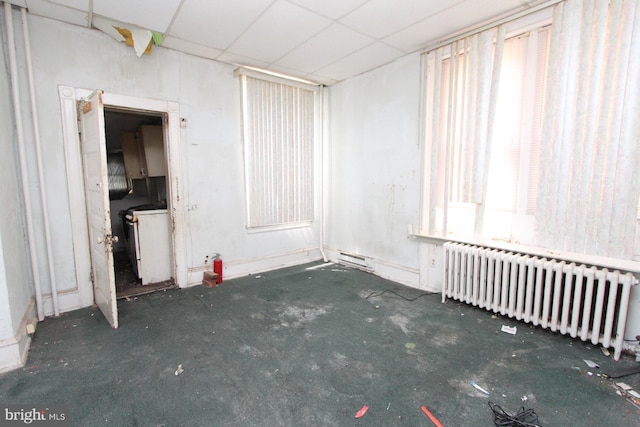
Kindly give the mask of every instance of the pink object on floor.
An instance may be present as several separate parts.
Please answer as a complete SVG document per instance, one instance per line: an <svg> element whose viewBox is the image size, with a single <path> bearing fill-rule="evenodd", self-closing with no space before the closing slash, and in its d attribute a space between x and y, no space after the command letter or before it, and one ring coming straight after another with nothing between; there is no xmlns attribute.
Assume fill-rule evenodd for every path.
<svg viewBox="0 0 640 427"><path fill-rule="evenodd" d="M356 413L355 418L360 418L365 415L365 414L369 408L365 405L363 405L361 409Z"/></svg>

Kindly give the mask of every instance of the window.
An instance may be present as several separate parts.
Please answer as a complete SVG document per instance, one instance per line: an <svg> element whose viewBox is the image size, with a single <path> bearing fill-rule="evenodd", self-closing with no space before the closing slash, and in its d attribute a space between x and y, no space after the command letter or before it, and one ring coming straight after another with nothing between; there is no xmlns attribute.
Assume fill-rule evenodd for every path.
<svg viewBox="0 0 640 427"><path fill-rule="evenodd" d="M423 195L422 234L447 239L489 244L492 239L573 254L584 254L623 260L638 259L640 252L638 201L640 197L640 128L637 117L640 106L640 36L640 10L637 3L617 0L596 0L589 2L566 0L553 6L551 24L507 39L503 24L425 53L426 141Z"/></svg>
<svg viewBox="0 0 640 427"><path fill-rule="evenodd" d="M429 133L429 157L431 192L426 198L430 203L425 209L426 221L429 221L429 234L444 237L496 239L518 242L530 238L535 208L544 87L549 47L549 28L541 28L496 42L504 34L498 29L486 32L429 53L427 57L427 101L428 123L434 124Z"/></svg>
<svg viewBox="0 0 640 427"><path fill-rule="evenodd" d="M245 181L247 201L247 227L252 229L299 226L307 224L313 220L314 206L314 105L315 93L312 86L288 82L283 79L272 79L252 73L239 72L242 84L243 116L243 137L245 161Z"/></svg>

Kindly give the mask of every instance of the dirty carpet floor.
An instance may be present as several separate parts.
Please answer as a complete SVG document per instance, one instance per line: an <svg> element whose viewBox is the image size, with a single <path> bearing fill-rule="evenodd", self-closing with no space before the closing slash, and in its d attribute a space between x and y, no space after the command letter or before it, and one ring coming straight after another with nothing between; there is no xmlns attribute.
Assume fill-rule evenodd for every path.
<svg viewBox="0 0 640 427"><path fill-rule="evenodd" d="M640 411L616 392L615 381L597 375L608 369L636 366L630 355L617 363L589 344L452 301L442 303L439 295L428 295L352 268L314 263L227 281L215 288L173 289L118 302L120 329L112 330L96 308L78 310L39 323L25 368L0 375L0 403L68 404L71 425L163 426L433 426L420 408L424 404L445 427L494 426L490 401L513 413L523 406L535 410L541 426L640 426ZM631 376L621 379L640 391L640 379ZM502 325L517 326L516 336L501 332ZM600 369L589 369L584 359L600 363ZM354 417L364 404L370 408L362 418ZM470 385L471 381L489 392L488 396ZM180 364L184 371L175 375Z"/></svg>

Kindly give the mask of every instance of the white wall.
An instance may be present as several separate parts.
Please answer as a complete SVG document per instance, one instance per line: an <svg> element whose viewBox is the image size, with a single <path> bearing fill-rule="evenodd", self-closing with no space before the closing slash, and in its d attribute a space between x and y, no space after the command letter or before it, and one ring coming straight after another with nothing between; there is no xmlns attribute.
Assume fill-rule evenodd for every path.
<svg viewBox="0 0 640 427"><path fill-rule="evenodd" d="M22 211L21 189L19 179L18 159L10 83L6 73L0 71L0 149L3 154L0 158L0 180L2 187L0 194L0 263L0 372L21 365L24 361L30 340L26 334L25 323L35 317L34 304L34 294L31 280L25 229L22 216L15 213ZM6 56L3 51L0 65L3 70L7 69ZM4 9L0 13L0 18L4 23ZM3 30L3 42L5 42L5 34Z"/></svg>
<svg viewBox="0 0 640 427"><path fill-rule="evenodd" d="M151 55L136 57L134 50L98 31L29 15L43 154L46 160L44 173L50 211L57 285L59 290L71 290L77 286L73 261L73 245L69 215L70 209L85 209L81 206L70 206L68 194L58 85L89 89L101 89L109 93L179 102L180 117L187 119L187 127L181 130L181 144L183 199L186 207L185 240L188 269L197 272L210 267L204 265L205 257L217 252L222 254L228 277L276 268L288 264L308 261L319 258L319 225L293 230L251 234L245 228L243 157L241 140L240 83L232 74L236 67L155 46ZM46 274L43 278L44 293L49 291ZM36 167L32 156L31 167ZM36 211L40 204L34 201Z"/></svg>
<svg viewBox="0 0 640 427"><path fill-rule="evenodd" d="M329 196L326 239L327 251L335 259L340 251L357 254L371 259L371 265L377 274L417 288L439 291L442 285L443 258L441 242L418 237L408 237L407 225L411 224L417 231L420 212L421 160L419 124L420 117L419 106L420 87L419 83L420 59L418 54L413 54L372 71L334 85L330 89L329 174ZM640 286L636 286L632 292L625 339L632 340L640 333Z"/></svg>
<svg viewBox="0 0 640 427"><path fill-rule="evenodd" d="M372 71L350 79L330 87L329 160L328 186L329 192L326 245L334 257L340 250L369 258L376 273L411 286L433 289L425 275L423 258L431 249L416 237L409 236L410 229L418 230L421 176L420 107L420 55L413 54Z"/></svg>
<svg viewBox="0 0 640 427"><path fill-rule="evenodd" d="M210 267L204 265L205 258L217 252L222 254L231 276L266 270L318 258L319 222L309 228L254 234L246 232L241 134L239 82L233 76L233 66L156 47L150 55L137 58L133 50L97 31L36 17L29 16L45 169L45 184L52 221L53 245L58 289L69 290L78 286L72 257L73 245L69 215L70 209L84 209L69 205L58 87L64 85L138 97L177 101L188 126L181 131L183 183L186 210L185 239L188 269L197 272ZM377 274L420 289L439 290L441 283L441 246L410 235L409 229L417 230L420 213L420 196L422 157L420 135L420 55L412 54L379 68L328 88L328 116L325 153L325 202L326 214L324 242L327 254L334 259L342 252L363 255ZM0 312L4 324L8 306L11 328L19 322L32 298L22 223L5 208L0 214L0 241L4 250L0 274ZM0 162L0 176L3 180L2 206L20 205L15 157L4 156ZM0 130L6 153L15 148L6 74L0 76ZM39 256L44 292L48 291L44 250L41 246ZM36 228L42 229L42 215L34 192ZM34 158L32 152L30 176L35 177ZM640 320L634 320L630 328L639 330ZM0 328L0 339L9 331Z"/></svg>

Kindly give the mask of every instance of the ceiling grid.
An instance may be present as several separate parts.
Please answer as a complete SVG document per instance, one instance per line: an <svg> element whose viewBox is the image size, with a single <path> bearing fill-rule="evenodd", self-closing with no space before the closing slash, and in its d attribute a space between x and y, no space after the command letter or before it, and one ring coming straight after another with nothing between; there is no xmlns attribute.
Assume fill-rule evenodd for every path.
<svg viewBox="0 0 640 427"><path fill-rule="evenodd" d="M84 26L91 26L94 18L112 20L164 35L162 46L199 56L237 65L252 66L321 84L329 85L378 67L464 30L513 13L521 12L540 4L546 0L240 0L137 0L133 2L129 0L9 0L9 2L28 9L30 13Z"/></svg>

